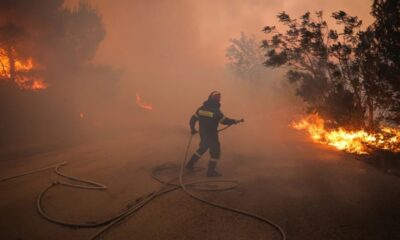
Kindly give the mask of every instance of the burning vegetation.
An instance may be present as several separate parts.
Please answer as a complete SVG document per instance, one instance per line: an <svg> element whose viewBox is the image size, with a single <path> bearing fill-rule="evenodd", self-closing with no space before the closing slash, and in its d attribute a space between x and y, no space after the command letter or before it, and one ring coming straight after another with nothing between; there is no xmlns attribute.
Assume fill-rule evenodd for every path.
<svg viewBox="0 0 400 240"><path fill-rule="evenodd" d="M285 32L273 26L265 26L264 31L268 36L262 43L262 47L267 51L264 65L268 67L288 67L287 78L294 87L297 95L305 102L308 112L317 112L325 118L337 123L341 127L360 129L377 127L382 120L395 122L400 125L400 85L398 84L400 75L400 50L397 38L399 31L398 11L400 10L400 2L392 0L375 0L372 7L372 13L377 20L363 31L362 27L362 20L343 11L333 12L331 16L337 25L329 26L321 10L314 14L307 12L297 19L284 12L278 14L279 21L284 27Z"/></svg>
<svg viewBox="0 0 400 240"><path fill-rule="evenodd" d="M395 128L387 127L379 127L375 132L369 132L365 130L347 130L343 128L328 128L329 123L322 118L316 113L315 114L311 114L297 121L292 122L291 126L298 130L305 130L314 142L322 144L326 144L334 147L337 149L351 153L362 154L368 154L375 150L386 150L397 153L400 152L400 130Z"/></svg>
<svg viewBox="0 0 400 240"><path fill-rule="evenodd" d="M27 142L28 144L42 139L44 143L53 142L63 136L64 140L70 136L71 140L83 132L81 128L88 128L95 124L86 125L77 123L89 116L96 116L96 121L104 123L105 112L110 111L117 88L116 83L119 79L119 74L107 65L99 65L92 62L100 42L104 39L106 34L101 17L96 10L87 3L82 2L73 8L64 7L64 0L37 0L33 1L15 0L2 0L0 5L0 115L2 126L0 137L0 144L9 144ZM89 109L86 113L79 114L80 109Z"/></svg>
<svg viewBox="0 0 400 240"><path fill-rule="evenodd" d="M21 59L17 57L18 55L15 49L11 47L8 47L8 50L6 50L0 46L0 80L8 81L12 81L16 83L20 88L33 91L46 89L48 87L46 83L37 74L37 69L33 63L33 58L29 57L25 59Z"/></svg>
<svg viewBox="0 0 400 240"><path fill-rule="evenodd" d="M277 17L283 28L278 30L275 26L266 26L263 30L268 37L262 42L262 47L266 52L264 65L271 68L280 67L285 67L289 69L286 76L293 87L297 96L303 100L307 113L319 113L308 115L290 125L296 129L307 131L314 142L326 144L347 152L359 154L371 154L384 151L395 154L400 152L400 129L383 126L382 123L390 123L396 126L400 125L400 84L400 50L397 38L399 31L399 20L400 2L393 0L374 0L372 6L372 14L376 21L365 29L361 29L362 20L343 11L333 12L331 16L337 24L329 27L321 10L314 14L307 12L299 18L293 18L288 14L284 12L279 13Z"/></svg>

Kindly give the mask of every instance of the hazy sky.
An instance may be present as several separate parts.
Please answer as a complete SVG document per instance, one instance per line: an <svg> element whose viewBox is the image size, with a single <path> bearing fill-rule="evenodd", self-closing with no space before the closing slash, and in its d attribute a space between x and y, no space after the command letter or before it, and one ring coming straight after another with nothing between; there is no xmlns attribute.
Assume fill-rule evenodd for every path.
<svg viewBox="0 0 400 240"><path fill-rule="evenodd" d="M90 0L89 2L102 14L107 31L107 36L100 48L96 57L97 61L123 67L131 67L135 62L136 53L144 51L148 54L149 59L140 58L140 61L152 61L155 57L168 61L168 55L175 53L204 60L210 63L224 64L224 51L228 44L228 39L238 36L240 32L262 36L261 29L266 25L275 25L277 12L284 11L296 17L307 11L313 11L323 10L327 18L332 11L343 10L350 14L358 16L367 24L373 22L370 14L371 0L341 0L337 1L325 0L251 0L244 1L236 0L204 0L200 1L178 0L117 0L113 1L105 0ZM68 0L67 5L74 6L79 0Z"/></svg>
<svg viewBox="0 0 400 240"><path fill-rule="evenodd" d="M88 1L99 11L103 18L107 33L105 40L101 44L95 58L95 62L110 64L123 72L121 83L122 96L127 96L125 101L134 101L135 92L142 94L144 100L154 103L158 110L165 108L170 113L185 116L189 113L182 114L182 109L193 109L213 90L223 90L225 98L231 106L232 111L236 109L231 99L237 98L238 103L244 103L238 97L243 91L224 76L225 50L229 44L229 39L238 37L242 31L247 34L255 34L260 40L263 36L262 30L265 25L273 25L277 23L276 16L278 12L285 11L295 17L299 17L307 11L313 11L323 10L327 19L333 11L344 10L350 14L359 16L366 23L371 23L373 18L369 15L371 2L367 0L338 1L326 0L287 1L277 0L203 0L199 1L179 0L92 0ZM69 0L66 6L73 7L77 5L78 0ZM282 78L274 74L266 76L267 80ZM264 102L268 101L264 99L258 102ZM171 105L175 108L167 108ZM229 108L228 104L224 107Z"/></svg>

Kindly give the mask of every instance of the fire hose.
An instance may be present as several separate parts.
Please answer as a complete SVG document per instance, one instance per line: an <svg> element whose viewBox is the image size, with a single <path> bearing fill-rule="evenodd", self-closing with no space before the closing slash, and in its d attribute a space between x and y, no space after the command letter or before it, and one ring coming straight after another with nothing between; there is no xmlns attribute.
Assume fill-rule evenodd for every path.
<svg viewBox="0 0 400 240"><path fill-rule="evenodd" d="M160 189L141 198L134 204L121 213L106 219L96 222L81 223L62 220L56 218L48 215L43 208L43 198L49 190L57 186L61 186L91 190L98 190L102 191L108 189L105 185L92 181L67 175L60 172L60 168L68 163L64 162L12 176L0 179L0 183L9 180L53 168L55 174L72 182L60 180L54 182L42 191L38 196L36 202L36 208L41 217L53 223L65 226L77 228L100 228L89 240L99 239L105 233L117 224L121 222L155 198L181 188L189 196L203 203L245 216L250 217L270 225L276 229L280 234L283 240L286 240L286 235L284 231L280 226L268 219L250 212L230 207L222 204L209 201L194 194L192 191L223 191L233 189L239 185L239 181L235 180L207 180L188 182L184 182L184 169L193 137L191 134L188 142L183 160L180 166L172 166L164 165L156 167L151 171L151 177L163 184ZM180 169L178 176L166 181L158 177L158 173L168 169ZM226 183L231 184L226 187L212 188L200 185L210 183ZM227 130L231 125L226 126L218 131ZM195 171L199 171L197 168ZM180 181L174 184L178 180Z"/></svg>

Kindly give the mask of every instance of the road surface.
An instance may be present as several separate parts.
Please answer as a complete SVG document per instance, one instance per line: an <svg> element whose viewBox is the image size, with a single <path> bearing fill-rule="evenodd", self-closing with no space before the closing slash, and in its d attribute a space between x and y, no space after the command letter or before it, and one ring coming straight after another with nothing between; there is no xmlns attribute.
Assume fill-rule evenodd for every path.
<svg viewBox="0 0 400 240"><path fill-rule="evenodd" d="M210 200L222 203L267 217L282 227L287 235L287 239L328 240L389 240L400 239L400 178L388 175L365 163L331 149L309 143L303 136L285 137L273 138L274 132L270 132L268 138L250 131L244 137L243 132L231 131L221 137L223 153L219 167L227 178L241 180L240 186L232 191L207 193L196 193ZM68 161L68 165L60 169L65 173L99 182L109 186L107 191L99 192L59 187L51 190L44 200L44 208L51 216L72 221L85 222L97 221L121 212L138 198L159 188L160 184L149 177L152 167L165 163L180 163L188 136L181 130L171 129L151 132L143 131L132 131L101 138L71 147L49 150L31 155L5 158L0 161L0 177L7 176L59 162ZM155 200L104 235L103 239L163 239L168 240L189 239L281 239L277 231L267 224L203 204L187 196L184 192L177 190ZM74 229L53 224L41 218L35 208L36 198L40 191L59 178L49 170L0 183L0 238L17 240L44 239L89 239L98 229ZM199 162L199 166L206 167L207 155ZM205 174L200 172L189 178L201 178ZM168 172L164 177L171 177L174 173Z"/></svg>

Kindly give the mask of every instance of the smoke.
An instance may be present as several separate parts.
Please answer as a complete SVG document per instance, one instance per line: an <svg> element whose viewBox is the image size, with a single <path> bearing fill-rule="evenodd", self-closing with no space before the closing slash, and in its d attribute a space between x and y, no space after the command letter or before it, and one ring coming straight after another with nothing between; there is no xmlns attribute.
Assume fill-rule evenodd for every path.
<svg viewBox="0 0 400 240"><path fill-rule="evenodd" d="M288 146L293 149L292 138L300 138L287 127L300 104L293 96L290 88L286 87L282 70L267 70L264 79L265 84L256 86L235 77L224 68L227 62L225 54L230 38L239 38L241 31L249 35L254 34L259 41L264 37L261 31L265 25L276 25L276 14L284 10L298 17L306 11L324 10L326 14L342 9L367 21L370 6L363 1L355 1L348 5L326 1L302 1L300 5L297 1L140 1L119 0L117 5L106 1L92 1L102 14L108 35L101 45L95 57L96 62L106 63L123 69L119 96L121 100L119 106L125 106L123 110L129 116L121 118L133 125L132 136L140 129L147 133L142 142L151 143L153 147L168 146L175 150L185 142L188 132L188 119L206 98L211 91L218 90L222 92L222 110L228 117L245 119L245 123L221 133L222 150L224 154L242 154L248 157L268 152L274 156L281 156L288 152ZM154 106L154 111L146 111L134 105L136 93Z"/></svg>
<svg viewBox="0 0 400 240"><path fill-rule="evenodd" d="M0 5L0 44L11 44L22 57L32 57L41 76L50 87L41 91L28 91L21 89L10 81L0 81L0 156L4 159L3 176L9 175L9 171L34 169L38 166L65 160L70 163L65 170L77 176L94 177L109 187L106 198L92 193L70 193L63 188L51 196L49 208L56 216L80 219L97 219L117 212L130 201L156 188L159 184L149 181L148 173L151 168L165 162L178 162L182 160L189 135L189 119L211 92L218 89L222 94L222 111L226 116L237 119L244 118L245 123L234 126L220 134L222 156L219 164L225 176L239 178L244 185L238 192L248 205L243 207L249 209L258 205L277 206L275 220L289 202L281 199L304 199L303 186L308 186L311 176L326 176L313 168L309 170L303 167L307 162L318 158L333 159L324 152L309 151L311 147L293 140L300 138L288 126L299 103L285 83L283 72L278 70L265 70L264 83L256 85L236 76L226 68L225 52L230 43L228 39L240 37L241 31L262 40L262 27L274 24L277 12L285 10L297 16L309 10L331 10L342 3L315 0L299 1L229 0L209 1L163 0L92 0L83 5L77 0L1 0ZM30 238L45 239L49 225L38 218L16 215L14 208L4 214L4 238ZM23 189L13 187L3 206L10 205L16 199L25 199L19 212L26 214L31 210L31 201L49 178L33 176ZM282 187L278 197L270 198L261 186L270 185L272 190ZM15 167L12 160L22 154L36 155L19 162ZM79 146L69 149L55 149L55 145L63 146L72 143ZM191 154L198 145L198 136L193 139ZM306 179L298 185L289 184L286 189L282 183L300 182L297 179ZM209 157L207 153L198 164L205 166ZM66 230L57 236L67 238L70 231ZM318 5L319 9L307 9L313 3ZM53 150L55 154L34 154ZM81 232L75 231L74 236L85 237ZM121 233L131 232L133 224L128 224L129 229ZM25 148L38 149L37 151L20 151ZM11 34L12 42L3 43ZM66 204L63 208L55 207L58 203ZM137 102L150 107L144 109ZM348 4L366 2L358 0ZM267 180L259 176L273 177ZM152 212L159 214L158 207ZM304 205L295 205L299 210ZM22 222L22 217L31 223Z"/></svg>
<svg viewBox="0 0 400 240"><path fill-rule="evenodd" d="M222 110L228 117L245 119L246 123L237 127L225 141L232 146L247 145L250 153L256 147L261 150L268 144L287 137L287 126L298 102L292 96L291 90L284 85L283 72L276 70L266 71L265 84L256 86L237 78L226 69L225 51L229 44L229 39L239 37L241 32L254 35L262 41L262 27L276 23L276 13L285 10L296 15L315 10L335 11L337 6L329 2L320 2L319 9L311 9L311 1L300 6L294 1L171 1L135 1L121 0L116 3L104 0L82 2L71 0L66 1L58 0L17 1L7 0L0 3L0 25L2 42L7 36L13 35L12 45L23 55L32 57L40 68L40 72L49 86L47 90L35 92L23 91L11 84L1 83L1 117L8 120L3 122L1 139L6 143L13 139L17 142L26 137L29 131L31 138L50 139L78 138L87 133L112 135L125 134L132 136L138 131L147 132L148 138L144 142L155 141L166 132L179 135L178 140L188 133L188 119L206 98L211 91L218 90L222 92ZM136 94L155 108L151 111L140 108L136 103Z"/></svg>

